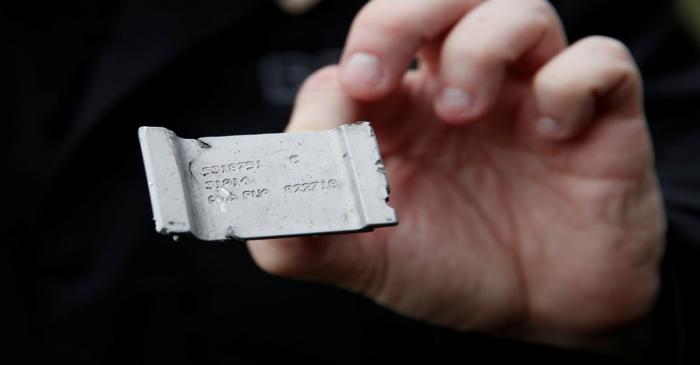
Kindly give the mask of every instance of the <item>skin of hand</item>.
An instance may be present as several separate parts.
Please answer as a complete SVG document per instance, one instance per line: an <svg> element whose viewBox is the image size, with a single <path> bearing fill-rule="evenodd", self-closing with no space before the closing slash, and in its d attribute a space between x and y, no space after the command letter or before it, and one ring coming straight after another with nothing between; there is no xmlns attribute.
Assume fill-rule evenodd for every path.
<svg viewBox="0 0 700 365"><path fill-rule="evenodd" d="M247 243L257 265L270 273L299 279L328 282L363 294L403 315L460 330L476 330L571 346L640 319L653 306L659 287L659 262L662 255L665 219L653 163L653 152L644 115L640 74L627 48L618 41L603 37L589 37L569 46L555 10L544 0L371 0L353 22L340 65L324 68L308 78L299 93L288 131L324 130L355 120L372 120L379 141L392 192L391 205L398 211L400 226L358 234L256 241ZM409 66L417 57L419 66L411 71Z"/></svg>

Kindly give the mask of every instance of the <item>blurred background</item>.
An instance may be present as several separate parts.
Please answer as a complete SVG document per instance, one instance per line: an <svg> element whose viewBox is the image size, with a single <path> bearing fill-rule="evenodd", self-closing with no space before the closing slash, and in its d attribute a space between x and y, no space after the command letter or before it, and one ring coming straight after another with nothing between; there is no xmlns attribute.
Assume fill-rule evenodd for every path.
<svg viewBox="0 0 700 365"><path fill-rule="evenodd" d="M0 332L4 333L0 363L138 364L142 363L207 364L304 362L308 364L349 363L448 362L454 357L466 362L529 360L562 363L700 363L697 336L699 301L695 281L700 255L700 11L697 0L572 0L555 2L571 41L595 33L619 38L631 48L645 78L646 104L670 226L663 272L663 292L654 313L618 351L601 353L568 351L472 334L459 333L402 318L359 296L325 285L299 282L268 276L254 265L243 243L176 242L155 233L137 137L139 125L165 126L186 137L278 132L286 125L296 90L305 77L321 66L337 62L351 21L365 1L356 0L312 1L307 8L268 0L70 0L49 2L28 0L0 2L0 115L4 124L1 149L3 214L0 247Z"/></svg>

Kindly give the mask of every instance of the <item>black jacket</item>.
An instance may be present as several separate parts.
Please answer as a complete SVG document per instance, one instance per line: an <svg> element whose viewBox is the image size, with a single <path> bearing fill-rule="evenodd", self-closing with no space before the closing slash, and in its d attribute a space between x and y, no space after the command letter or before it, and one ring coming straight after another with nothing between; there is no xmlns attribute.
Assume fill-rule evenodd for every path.
<svg viewBox="0 0 700 365"><path fill-rule="evenodd" d="M698 49L667 0L564 1L558 6L571 40L590 34L605 34L621 39L631 48L645 79L647 112L651 126L669 222L668 246L664 260L662 296L640 344L614 355L572 352L442 329L400 317L359 296L324 285L297 282L269 276L254 266L243 244L176 243L155 233L136 133L138 125L162 125L188 137L281 131L287 121L295 90L306 75L322 65L336 61L350 23L363 1L326 1L307 14L294 17L281 12L271 1L70 0L61 2L23 1L0 4L0 114L3 120L2 156L3 238L0 247L1 332L10 338L3 363L134 364L138 363L207 364L302 362L307 363L372 363L422 360L433 363L458 354L464 361L535 360L546 362L634 361L639 362L698 363L697 334L699 301L694 282L700 262L700 70Z"/></svg>

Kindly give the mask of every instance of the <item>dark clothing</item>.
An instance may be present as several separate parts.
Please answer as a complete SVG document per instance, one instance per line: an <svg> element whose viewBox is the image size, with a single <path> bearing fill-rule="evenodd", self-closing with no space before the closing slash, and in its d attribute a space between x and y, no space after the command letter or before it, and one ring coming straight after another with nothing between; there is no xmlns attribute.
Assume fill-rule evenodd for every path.
<svg viewBox="0 0 700 365"><path fill-rule="evenodd" d="M136 133L138 125L166 126L184 137L276 132L286 125L295 89L309 72L337 59L351 20L364 1L326 1L305 15L290 17L269 1L202 0L195 2L160 0L38 2L29 0L0 5L0 33L4 51L0 61L0 112L5 124L2 156L5 217L2 222L4 237L0 246L2 306L0 331L10 338L6 363L132 364L136 363L205 364L301 362L308 364L420 361L437 362L456 354L464 361L530 360L566 362L621 361L618 355L585 354L450 331L400 317L360 296L325 285L299 282L273 277L256 268L243 243L177 243L155 233ZM700 363L693 339L698 333L700 301L694 283L700 264L700 54L667 0L573 1L558 5L571 40L594 33L618 37L632 49L645 78L646 100L669 223L668 246L664 261L662 297L651 318L650 345L636 349L641 362Z"/></svg>

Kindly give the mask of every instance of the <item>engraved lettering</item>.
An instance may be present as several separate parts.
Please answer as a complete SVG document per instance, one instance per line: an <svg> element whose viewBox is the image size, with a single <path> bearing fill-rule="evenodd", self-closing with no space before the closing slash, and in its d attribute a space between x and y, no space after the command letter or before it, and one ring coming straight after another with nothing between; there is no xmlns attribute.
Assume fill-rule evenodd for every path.
<svg viewBox="0 0 700 365"><path fill-rule="evenodd" d="M209 180L204 182L204 188L208 190L217 190L220 188L228 188L252 184L253 180L247 176L244 176L240 178L229 178L221 180Z"/></svg>
<svg viewBox="0 0 700 365"><path fill-rule="evenodd" d="M267 189L262 188L264 189L247 190L242 192L242 196L244 200L253 199L260 199L265 197L269 195L270 191Z"/></svg>
<svg viewBox="0 0 700 365"><path fill-rule="evenodd" d="M296 184L289 184L284 186L284 193L295 193L310 192L319 191L330 190L334 189L338 187L338 181L335 179L322 179L318 180L306 182Z"/></svg>
<svg viewBox="0 0 700 365"><path fill-rule="evenodd" d="M251 161L242 161L218 165L206 166L201 168L201 175L203 176L224 174L242 172L247 172L257 170L262 168L262 162L259 160Z"/></svg>
<svg viewBox="0 0 700 365"><path fill-rule="evenodd" d="M242 191L238 196L233 188L246 186L254 183L254 180L247 176L237 177L227 178L220 180L208 180L203 183L203 188L211 194L206 197L209 204L218 204L220 205L240 198L245 199L258 199L269 195L270 191L267 189L258 189Z"/></svg>

